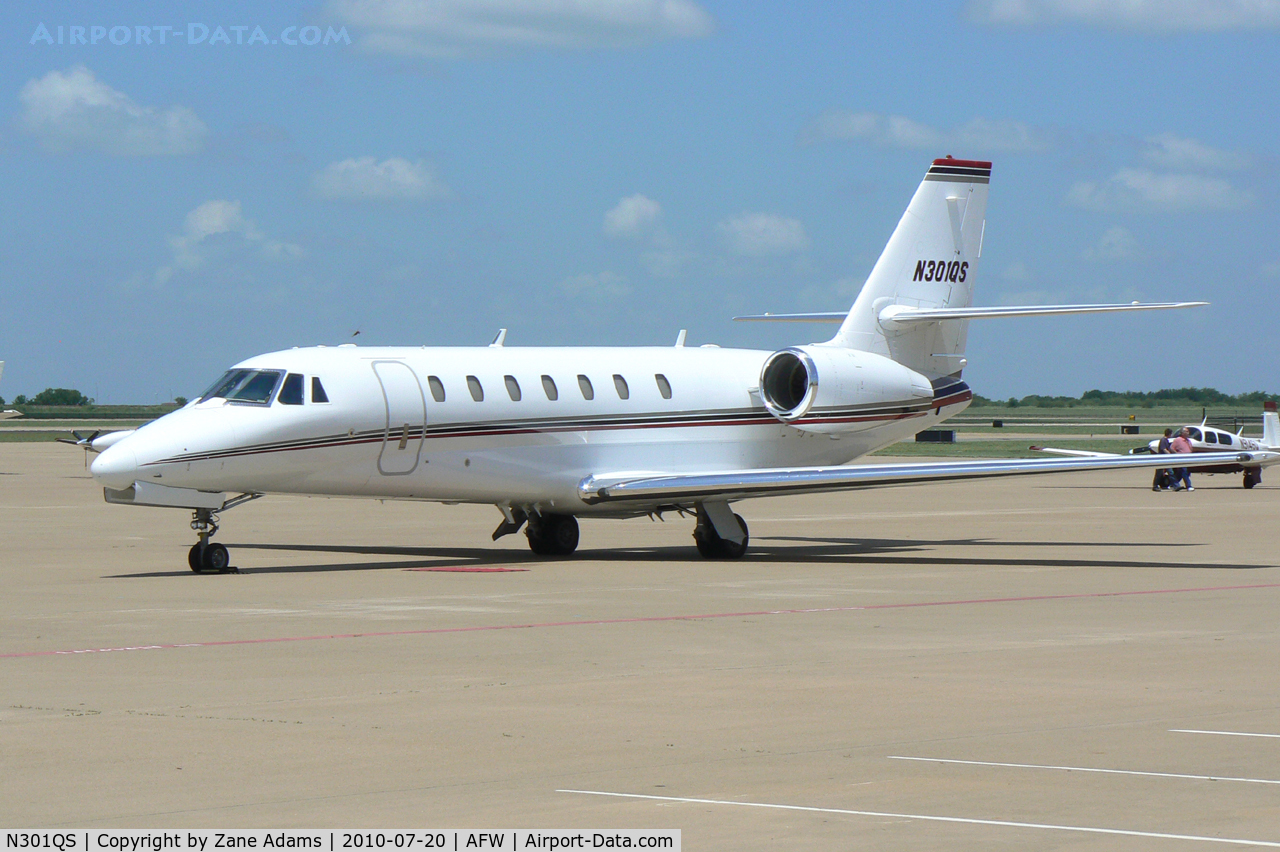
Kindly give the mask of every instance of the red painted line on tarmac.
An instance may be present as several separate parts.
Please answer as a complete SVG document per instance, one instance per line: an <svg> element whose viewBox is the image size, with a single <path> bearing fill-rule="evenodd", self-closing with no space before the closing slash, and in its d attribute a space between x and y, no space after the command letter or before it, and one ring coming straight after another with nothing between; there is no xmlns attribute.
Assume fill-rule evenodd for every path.
<svg viewBox="0 0 1280 852"><path fill-rule="evenodd" d="M526 572L531 569L523 568L482 567L448 566L443 567L432 567L412 568L404 569L405 571L418 572L445 572L468 573L488 573L511 572Z"/></svg>
<svg viewBox="0 0 1280 852"><path fill-rule="evenodd" d="M952 606L1151 595L1214 592L1280 588L1280 583L1241 585L1028 596L811 608L600 619L586 619L569 621L432 628L410 630L311 635L307 636L222 640L199 642L24 652L0 654L0 659L29 657L66 656L128 651L163 650L344 639L390 637L581 626L594 626L788 615L849 612L941 606Z"/></svg>

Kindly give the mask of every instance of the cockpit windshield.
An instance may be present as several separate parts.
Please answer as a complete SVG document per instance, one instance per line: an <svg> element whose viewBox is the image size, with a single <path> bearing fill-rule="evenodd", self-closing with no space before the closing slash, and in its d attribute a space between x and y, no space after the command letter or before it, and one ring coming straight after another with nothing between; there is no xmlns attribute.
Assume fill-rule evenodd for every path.
<svg viewBox="0 0 1280 852"><path fill-rule="evenodd" d="M261 404L269 404L283 374L283 371L269 370L236 369L228 371L200 397L200 401L219 398L234 402Z"/></svg>

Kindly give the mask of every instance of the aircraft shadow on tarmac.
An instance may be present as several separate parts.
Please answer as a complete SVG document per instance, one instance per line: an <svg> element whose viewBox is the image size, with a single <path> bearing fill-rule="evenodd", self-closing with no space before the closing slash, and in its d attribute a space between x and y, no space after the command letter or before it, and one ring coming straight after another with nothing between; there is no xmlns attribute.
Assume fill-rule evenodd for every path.
<svg viewBox="0 0 1280 852"><path fill-rule="evenodd" d="M861 565L1046 567L1051 568L1180 568L1244 570L1273 567L1267 564L1254 564L1165 560L1062 557L1063 549L1099 549L1113 551L1153 545L1139 542L1003 541L986 539L916 540L775 536L752 538L750 550L741 563ZM240 542L227 544L232 552L257 551L405 558L244 567L243 573L257 574L379 570L441 570L473 571L510 569L589 562L616 563L620 562L649 563L687 562L694 566L706 566L693 547L580 549L571 560L543 560L524 550L496 550L483 548L325 545ZM969 555L973 548L1012 548L1019 548L1025 553L1008 557L988 553ZM196 576L185 570L113 575L117 578L173 576ZM1159 545L1169 549L1201 546L1197 543L1182 542Z"/></svg>

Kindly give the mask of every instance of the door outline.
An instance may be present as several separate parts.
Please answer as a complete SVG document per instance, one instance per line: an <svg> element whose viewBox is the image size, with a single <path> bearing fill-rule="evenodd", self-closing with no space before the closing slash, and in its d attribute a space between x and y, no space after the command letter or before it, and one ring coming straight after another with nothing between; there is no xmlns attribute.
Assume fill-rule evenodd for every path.
<svg viewBox="0 0 1280 852"><path fill-rule="evenodd" d="M382 360L372 362L372 368L379 383L384 399L385 421L383 441L377 463L379 473L386 476L399 476L411 474L418 466L425 436L426 420L426 406L422 386L414 370L404 361Z"/></svg>

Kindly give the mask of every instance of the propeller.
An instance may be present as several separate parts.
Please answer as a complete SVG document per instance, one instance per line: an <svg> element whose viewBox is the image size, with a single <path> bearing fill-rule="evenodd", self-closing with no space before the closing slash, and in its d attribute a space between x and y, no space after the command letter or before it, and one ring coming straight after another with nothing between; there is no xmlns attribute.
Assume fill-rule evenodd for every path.
<svg viewBox="0 0 1280 852"><path fill-rule="evenodd" d="M78 431L73 430L71 434L75 437L71 438L60 437L56 439L59 442L84 447L88 450L92 449L92 443L98 436L102 434L102 430L95 430L92 434L85 436Z"/></svg>
<svg viewBox="0 0 1280 852"><path fill-rule="evenodd" d="M90 452L99 452L93 448L92 442L102 434L102 430L96 430L91 434L87 436L82 435L79 431L73 430L72 432L73 438L60 437L56 439L58 442L83 447L85 454L85 467L88 468L88 456Z"/></svg>

